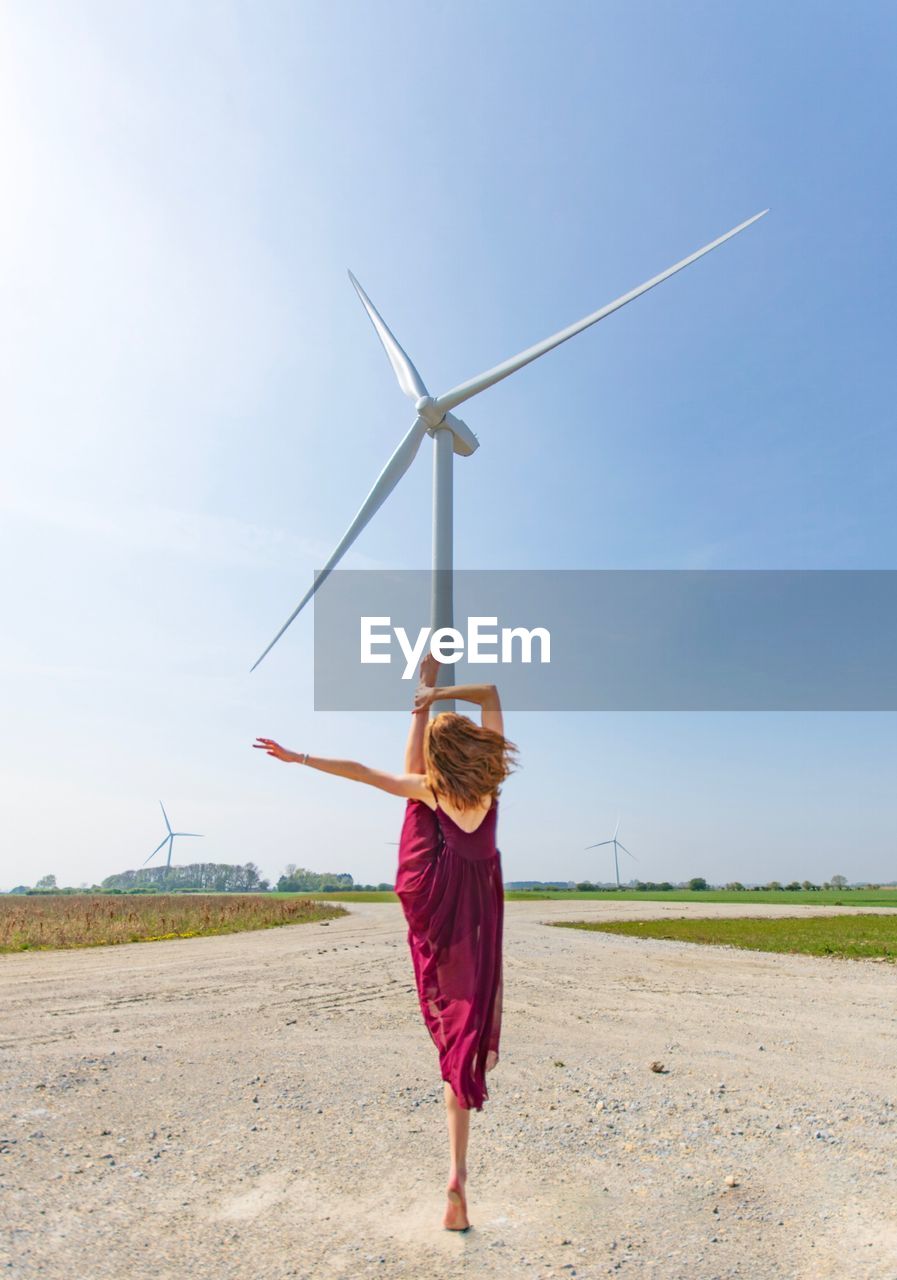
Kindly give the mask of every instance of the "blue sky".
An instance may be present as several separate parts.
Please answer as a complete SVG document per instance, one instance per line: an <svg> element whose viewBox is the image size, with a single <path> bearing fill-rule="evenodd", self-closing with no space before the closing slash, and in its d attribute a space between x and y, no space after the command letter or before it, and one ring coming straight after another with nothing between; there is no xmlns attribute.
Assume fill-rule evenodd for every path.
<svg viewBox="0 0 897 1280"><path fill-rule="evenodd" d="M466 568L895 568L893 387L895 10L886 4L452 4L50 4L20 0L0 14L0 129L7 179L0 215L2 694L2 888L51 872L75 885L139 864L161 838L160 796L177 826L204 832L204 858L255 862L270 876L289 862L391 880L401 801L275 763L249 747L259 733L303 750L400 766L403 717L313 713L311 616L299 621L252 677L247 669L300 596L409 422L409 411L344 273L351 266L437 393L610 300L767 205L772 213L740 238L464 408L482 449L456 469L456 564ZM611 833L617 814L643 879L895 878L897 838L893 791L897 717L887 714L541 714L510 719L525 770L505 788L500 841L506 878L610 876L582 846ZM367 530L347 566L420 568L429 563L429 449L423 450L408 478Z"/></svg>

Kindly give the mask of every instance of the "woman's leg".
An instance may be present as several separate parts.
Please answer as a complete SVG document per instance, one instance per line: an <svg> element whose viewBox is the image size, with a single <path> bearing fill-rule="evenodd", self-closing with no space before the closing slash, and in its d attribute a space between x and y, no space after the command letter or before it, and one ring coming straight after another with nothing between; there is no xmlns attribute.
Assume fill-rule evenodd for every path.
<svg viewBox="0 0 897 1280"><path fill-rule="evenodd" d="M450 1083L445 1080L444 1090L450 1151L450 1169L448 1185L448 1202L443 1225L451 1229L465 1229L468 1225L465 1191L467 1170L466 1166L470 1119L470 1110L461 1107Z"/></svg>

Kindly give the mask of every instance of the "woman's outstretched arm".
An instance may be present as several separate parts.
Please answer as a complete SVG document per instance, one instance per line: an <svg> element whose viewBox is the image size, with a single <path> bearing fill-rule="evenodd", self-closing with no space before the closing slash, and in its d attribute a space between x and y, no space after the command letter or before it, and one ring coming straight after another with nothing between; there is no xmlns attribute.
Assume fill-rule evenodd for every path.
<svg viewBox="0 0 897 1280"><path fill-rule="evenodd" d="M394 795L423 800L434 808L435 801L423 775L415 773L398 775L376 770L355 761L316 757L304 752L294 752L269 739L258 738L253 746L266 752L271 756L288 763L299 763L318 770L370 785Z"/></svg>
<svg viewBox="0 0 897 1280"><path fill-rule="evenodd" d="M504 735L503 715L497 687L491 684L476 685L425 687L419 688L415 696L415 711L424 714L433 702L451 699L472 702L480 705L482 710L481 718L483 727L493 730Z"/></svg>

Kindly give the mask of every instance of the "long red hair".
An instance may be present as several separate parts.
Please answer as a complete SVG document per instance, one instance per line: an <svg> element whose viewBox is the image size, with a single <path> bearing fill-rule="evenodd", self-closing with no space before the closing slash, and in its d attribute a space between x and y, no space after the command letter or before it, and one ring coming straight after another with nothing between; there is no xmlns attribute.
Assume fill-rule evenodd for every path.
<svg viewBox="0 0 897 1280"><path fill-rule="evenodd" d="M437 796L443 796L458 810L476 808L487 795L497 797L502 783L515 766L517 747L500 733L476 724L468 716L444 711L428 721L424 737L424 754L427 782Z"/></svg>

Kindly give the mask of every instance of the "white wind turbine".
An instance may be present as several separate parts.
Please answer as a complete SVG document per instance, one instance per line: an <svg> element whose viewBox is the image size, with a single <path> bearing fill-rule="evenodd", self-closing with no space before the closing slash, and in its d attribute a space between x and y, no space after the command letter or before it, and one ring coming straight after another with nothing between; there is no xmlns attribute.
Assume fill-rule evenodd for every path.
<svg viewBox="0 0 897 1280"><path fill-rule="evenodd" d="M638 861L630 851L618 841L617 836L620 825L620 818L618 818L612 838L586 847L588 850L609 845L614 845L614 858L616 885L619 890L621 887L618 854L618 849L622 849L625 853L636 861Z"/></svg>
<svg viewBox="0 0 897 1280"><path fill-rule="evenodd" d="M431 591L431 628L435 629L453 626L452 554L453 534L453 453L469 457L478 447L477 437L450 411L571 338L685 268L761 218L769 210L764 210L643 284L572 325L434 399L430 396L421 376L351 272L349 277L384 347L402 391L414 402L416 419L381 472L350 526L302 599L252 667L257 667L332 571L410 467L426 434L434 439L432 584Z"/></svg>
<svg viewBox="0 0 897 1280"><path fill-rule="evenodd" d="M160 806L162 810L168 834L159 845L149 856L142 865L146 865L163 847L167 842L169 846L166 867L170 870L174 839L177 837L184 837L203 838L200 833L194 833L174 832L171 827L168 818L161 801Z"/></svg>

